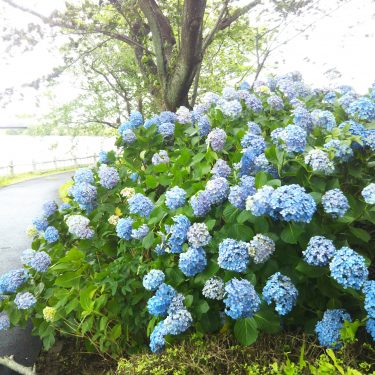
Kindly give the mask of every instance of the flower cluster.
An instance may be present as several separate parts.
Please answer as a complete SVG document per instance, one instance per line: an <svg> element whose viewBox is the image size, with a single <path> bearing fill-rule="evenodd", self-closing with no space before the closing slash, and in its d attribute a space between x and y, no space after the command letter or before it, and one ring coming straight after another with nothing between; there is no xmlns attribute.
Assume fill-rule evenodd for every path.
<svg viewBox="0 0 375 375"><path fill-rule="evenodd" d="M205 223L195 223L190 226L190 227L187 233L187 239L189 243L192 247L196 247L196 248L208 245L212 238Z"/></svg>
<svg viewBox="0 0 375 375"><path fill-rule="evenodd" d="M154 165L165 164L169 163L170 159L169 159L167 151L163 150L160 150L159 153L155 153L152 157L152 164Z"/></svg>
<svg viewBox="0 0 375 375"><path fill-rule="evenodd" d="M143 284L144 288L148 290L153 291L157 290L162 283L164 283L165 277L164 273L162 271L153 269L155 270L151 270L148 274L144 276L143 280Z"/></svg>
<svg viewBox="0 0 375 375"><path fill-rule="evenodd" d="M248 246L245 242L241 241L237 241L233 239L227 238L222 241L219 245L218 265L223 269L238 272L245 272L247 268L248 264L250 260L248 252Z"/></svg>
<svg viewBox="0 0 375 375"><path fill-rule="evenodd" d="M333 162L329 159L329 157L327 153L319 149L312 149L305 157L305 164L310 165L313 171L328 175L333 173L334 171L334 166Z"/></svg>
<svg viewBox="0 0 375 375"><path fill-rule="evenodd" d="M99 167L98 174L100 180L99 181L100 185L107 189L111 189L115 187L118 183L120 180L119 174L115 168L106 166L105 164L104 164Z"/></svg>
<svg viewBox="0 0 375 375"><path fill-rule="evenodd" d="M187 237L187 233L190 226L190 221L186 216L182 215L177 215L171 219L175 222L169 229L169 234L170 236L168 240L169 251L172 253L180 253L183 251L182 246L186 241Z"/></svg>
<svg viewBox="0 0 375 375"><path fill-rule="evenodd" d="M132 226L134 221L130 218L129 217L125 218L122 218L118 219L116 226L116 232L119 237L125 240L130 240L132 237Z"/></svg>
<svg viewBox="0 0 375 375"><path fill-rule="evenodd" d="M166 192L166 199L165 203L168 208L172 210L176 210L177 208L181 207L185 204L186 198L186 191L183 189L177 186L176 186Z"/></svg>
<svg viewBox="0 0 375 375"><path fill-rule="evenodd" d="M81 215L71 215L66 219L66 223L68 227L69 233L70 233L81 239L88 239L93 237L94 233L93 229L89 226L90 222L91 221L87 218Z"/></svg>
<svg viewBox="0 0 375 375"><path fill-rule="evenodd" d="M211 170L211 172L215 178L216 177L228 178L231 173L231 169L227 163L227 162L222 159L218 159Z"/></svg>
<svg viewBox="0 0 375 375"><path fill-rule="evenodd" d="M1 313L0 316L0 332L8 330L10 327L10 321L8 315L5 313Z"/></svg>
<svg viewBox="0 0 375 375"><path fill-rule="evenodd" d="M212 148L213 151L217 152L221 152L224 148L227 136L224 130L219 128L213 128L215 129L211 130L207 137L206 141L208 145Z"/></svg>
<svg viewBox="0 0 375 375"><path fill-rule="evenodd" d="M29 292L24 292L22 293L18 293L15 298L14 301L14 302L16 306L19 310L26 310L34 306L36 303L37 302L35 297Z"/></svg>
<svg viewBox="0 0 375 375"><path fill-rule="evenodd" d="M364 257L360 255L353 250L347 247L343 247L336 252L329 265L331 273L331 277L337 281L344 288L353 288L359 291L368 277L368 270L366 266Z"/></svg>
<svg viewBox="0 0 375 375"><path fill-rule="evenodd" d="M308 264L315 266L324 266L328 265L330 261L336 252L336 249L332 241L322 236L314 236L310 238L307 248L303 251L304 259Z"/></svg>
<svg viewBox="0 0 375 375"><path fill-rule="evenodd" d="M363 189L361 193L366 203L371 205L375 204L375 183L371 183Z"/></svg>
<svg viewBox="0 0 375 375"><path fill-rule="evenodd" d="M223 301L225 305L225 313L233 319L237 319L251 317L257 312L260 308L261 301L254 288L252 284L248 280L242 279L238 279L234 278L225 284L225 298Z"/></svg>
<svg viewBox="0 0 375 375"><path fill-rule="evenodd" d="M203 248L199 247L189 247L186 252L180 254L179 258L179 262L178 264L179 268L185 276L192 277L201 272L206 268L207 264L206 254Z"/></svg>
<svg viewBox="0 0 375 375"><path fill-rule="evenodd" d="M320 321L318 321L315 327L315 331L317 334L320 345L335 349L339 349L342 345L340 338L341 336L340 331L344 325L344 321L351 322L351 318L349 314L344 310L340 309L335 309L331 310L327 310L323 315L323 319Z"/></svg>
<svg viewBox="0 0 375 375"><path fill-rule="evenodd" d="M250 256L253 260L255 264L260 264L266 262L271 256L275 250L275 243L272 239L265 235L261 234L257 234L249 243L248 248L248 252Z"/></svg>
<svg viewBox="0 0 375 375"><path fill-rule="evenodd" d="M51 226L50 226L48 227L47 227L44 233L44 237L47 242L49 243L53 243L59 240L59 233L57 229L55 227Z"/></svg>
<svg viewBox="0 0 375 375"><path fill-rule="evenodd" d="M153 203L149 198L142 194L138 193L137 193L128 199L129 207L129 211L130 213L138 215L142 217L149 217L151 213L154 208L154 204Z"/></svg>
<svg viewBox="0 0 375 375"><path fill-rule="evenodd" d="M347 199L341 190L336 188L328 191L323 195L321 201L325 212L334 218L339 218L345 215L345 214L349 208L349 203Z"/></svg>
<svg viewBox="0 0 375 375"><path fill-rule="evenodd" d="M271 136L274 143L279 147L286 150L288 152L296 152L294 153L304 152L306 145L307 132L301 127L296 125L291 124L283 128L278 128L272 131Z"/></svg>
<svg viewBox="0 0 375 375"><path fill-rule="evenodd" d="M284 315L288 314L296 303L298 295L298 291L292 282L290 278L277 272L268 279L262 293L263 297L267 304L275 303L275 309L279 315Z"/></svg>
<svg viewBox="0 0 375 375"><path fill-rule="evenodd" d="M365 298L364 307L367 313L369 318L371 318L375 319L375 280L365 281L363 288L363 292L365 296Z"/></svg>
<svg viewBox="0 0 375 375"><path fill-rule="evenodd" d="M29 279L29 275L27 271L24 269L17 269L8 272L0 276L0 294L8 293L12 293L16 292L17 289Z"/></svg>
<svg viewBox="0 0 375 375"><path fill-rule="evenodd" d="M224 297L225 290L224 289L224 284L223 280L217 277L212 277L205 282L202 292L203 296L209 299L218 300L222 300Z"/></svg>

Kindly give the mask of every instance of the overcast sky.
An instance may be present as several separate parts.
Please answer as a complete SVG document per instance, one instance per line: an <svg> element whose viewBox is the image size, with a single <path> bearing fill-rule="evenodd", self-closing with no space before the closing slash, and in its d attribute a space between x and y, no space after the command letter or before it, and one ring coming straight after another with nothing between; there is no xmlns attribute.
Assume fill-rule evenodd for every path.
<svg viewBox="0 0 375 375"><path fill-rule="evenodd" d="M328 16L312 14L307 14L291 23L280 37L280 41L293 39L275 51L269 62L271 67L278 66L276 73L283 73L294 70L299 70L303 75L306 82L318 86L326 86L333 83L350 84L360 93L365 93L375 78L374 62L375 58L375 0L348 0L336 10L336 0L321 0ZM60 62L60 57L48 38L31 52L23 53L17 52L10 56L5 53L5 45L0 39L0 92L11 86L20 86L25 82L29 82L49 72ZM35 107L35 92L30 89L22 89L26 99L22 101L16 100L5 109L0 109L0 124L9 123L13 124L21 122L20 116L45 114L54 102L43 95L39 107ZM23 27L34 20L33 17L4 5L0 2L0 22L2 22L1 15L11 21L12 25L16 27ZM54 93L60 103L73 98L77 93L73 83L66 77ZM28 0L27 5L47 14L57 7L63 7L64 0ZM304 34L294 37L300 24L314 22L314 27ZM333 69L339 71L341 75L332 82L332 74L327 74ZM18 0L21 4L26 2Z"/></svg>

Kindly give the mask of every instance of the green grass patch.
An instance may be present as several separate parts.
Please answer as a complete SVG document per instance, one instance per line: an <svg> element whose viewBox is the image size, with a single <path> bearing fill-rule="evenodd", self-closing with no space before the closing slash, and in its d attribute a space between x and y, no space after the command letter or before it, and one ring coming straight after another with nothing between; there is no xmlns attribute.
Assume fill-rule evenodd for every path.
<svg viewBox="0 0 375 375"><path fill-rule="evenodd" d="M35 178L66 172L73 171L77 168L75 167L73 168L69 167L71 168L62 168L54 170L44 171L32 172L20 174L18 174L12 177L8 176L4 177L0 177L0 187L2 187L10 185L28 180Z"/></svg>
<svg viewBox="0 0 375 375"><path fill-rule="evenodd" d="M297 375L301 374L324 375L355 375L374 374L372 366L375 362L375 351L372 345L356 343L349 345L340 351L326 350L304 335L295 335L284 334L280 335L262 335L254 345L246 347L236 344L229 336L219 335L201 338L196 337L179 344L170 346L160 355L148 353L133 355L119 361L117 375L141 374L146 375L193 375L197 374L265 375Z"/></svg>

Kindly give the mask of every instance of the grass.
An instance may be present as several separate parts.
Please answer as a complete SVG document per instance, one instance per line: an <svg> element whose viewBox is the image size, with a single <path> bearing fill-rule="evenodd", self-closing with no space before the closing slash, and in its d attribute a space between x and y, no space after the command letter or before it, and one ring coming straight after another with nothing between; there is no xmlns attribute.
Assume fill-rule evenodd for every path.
<svg viewBox="0 0 375 375"><path fill-rule="evenodd" d="M66 172L73 171L77 168L68 167L70 168L61 168L54 170L42 171L25 173L16 175L12 177L6 176L8 177L0 177L0 187L3 187L17 183L29 180L35 178L52 175L61 173Z"/></svg>

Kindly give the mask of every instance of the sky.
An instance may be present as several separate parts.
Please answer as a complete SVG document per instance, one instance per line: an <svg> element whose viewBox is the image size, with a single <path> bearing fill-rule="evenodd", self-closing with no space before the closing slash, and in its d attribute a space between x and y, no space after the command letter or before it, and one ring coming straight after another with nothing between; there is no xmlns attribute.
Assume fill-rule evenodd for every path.
<svg viewBox="0 0 375 375"><path fill-rule="evenodd" d="M375 57L375 0L345 0L338 4L336 0L321 0L323 12L318 14L308 12L288 23L286 28L279 37L278 42L288 41L288 43L277 48L268 60L269 68L265 71L280 74L296 70L301 72L306 82L316 87L338 84L350 84L360 93L366 93L367 89L375 79L374 61ZM48 38L30 52L14 51L11 56L5 52L6 44L0 40L0 92L10 86L20 87L25 82L29 82L51 71L61 60L56 47L56 43ZM53 91L52 95L38 95L39 105L35 105L35 90L23 88L20 90L24 96L23 101L15 98L10 106L4 109L0 108L0 125L28 123L32 119L48 112L52 106L66 102L79 93L71 77L65 76L58 87ZM33 17L4 5L0 0L0 23L2 14L16 27L24 27L30 22L35 21ZM27 5L47 15L56 7L60 9L64 6L64 0L28 0ZM314 24L306 32L296 36L303 25ZM339 74L331 74L337 70Z"/></svg>

